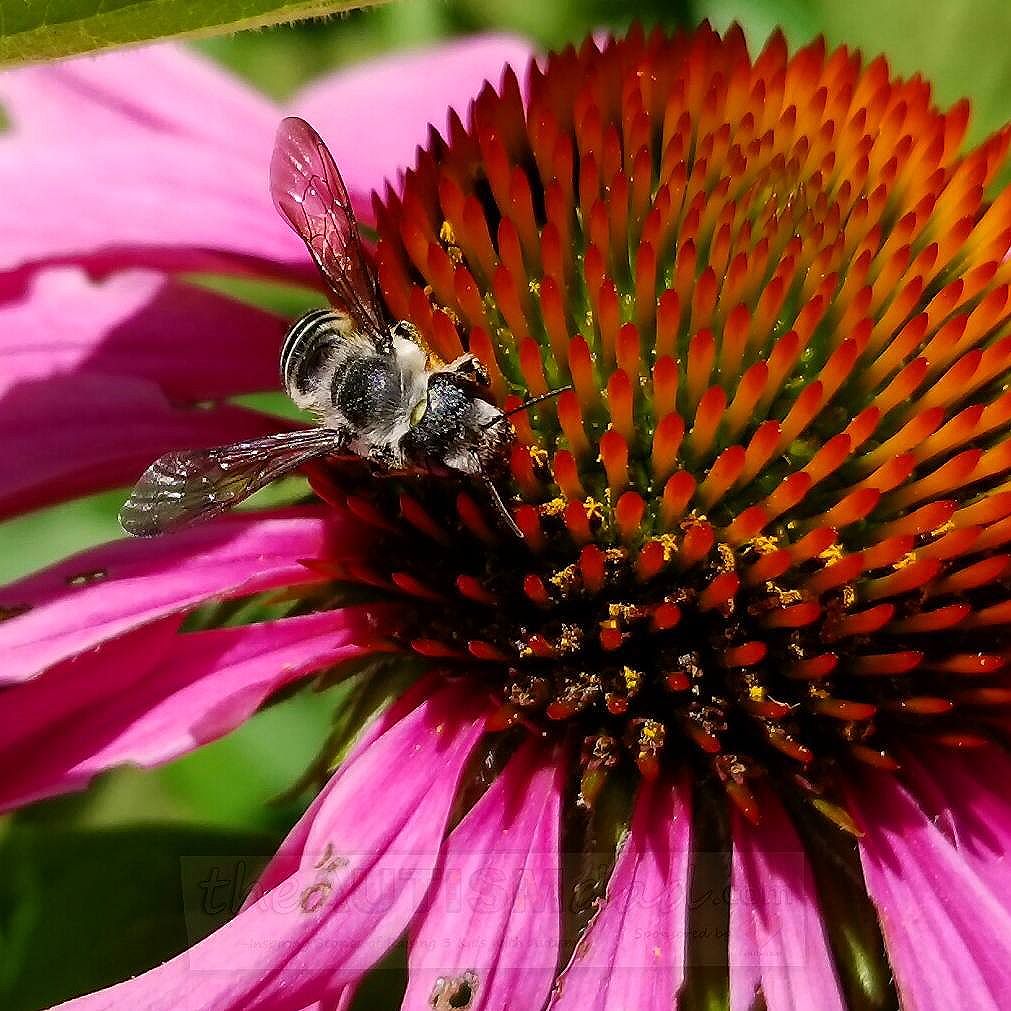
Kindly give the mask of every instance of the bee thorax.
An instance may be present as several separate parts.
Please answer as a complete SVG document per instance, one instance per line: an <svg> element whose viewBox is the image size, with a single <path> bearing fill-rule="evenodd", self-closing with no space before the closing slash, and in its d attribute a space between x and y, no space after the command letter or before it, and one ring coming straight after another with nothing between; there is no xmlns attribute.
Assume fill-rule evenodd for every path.
<svg viewBox="0 0 1011 1011"><path fill-rule="evenodd" d="M373 356L348 360L343 368L334 374L332 382L332 403L354 429L365 430L376 427L387 428L404 410L404 384L401 372L393 359Z"/></svg>

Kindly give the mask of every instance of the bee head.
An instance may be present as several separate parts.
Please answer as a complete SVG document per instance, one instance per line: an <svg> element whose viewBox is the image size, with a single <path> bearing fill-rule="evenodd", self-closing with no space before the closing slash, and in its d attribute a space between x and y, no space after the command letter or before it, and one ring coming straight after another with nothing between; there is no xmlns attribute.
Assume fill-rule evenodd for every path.
<svg viewBox="0 0 1011 1011"><path fill-rule="evenodd" d="M514 430L501 410L482 396L487 391L480 375L469 368L437 370L428 374L426 396L412 409L409 429L400 441L406 457L423 469L443 468L485 478L503 469L509 447L515 437Z"/></svg>

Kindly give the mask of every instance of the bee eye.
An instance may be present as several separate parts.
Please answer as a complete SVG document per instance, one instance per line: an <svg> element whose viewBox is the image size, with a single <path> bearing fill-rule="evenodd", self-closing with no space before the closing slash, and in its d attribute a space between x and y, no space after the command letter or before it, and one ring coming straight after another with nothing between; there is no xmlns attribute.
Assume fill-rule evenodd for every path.
<svg viewBox="0 0 1011 1011"><path fill-rule="evenodd" d="M424 397L415 404L410 413L409 420L410 427L413 428L417 426L425 415L428 406L427 397Z"/></svg>

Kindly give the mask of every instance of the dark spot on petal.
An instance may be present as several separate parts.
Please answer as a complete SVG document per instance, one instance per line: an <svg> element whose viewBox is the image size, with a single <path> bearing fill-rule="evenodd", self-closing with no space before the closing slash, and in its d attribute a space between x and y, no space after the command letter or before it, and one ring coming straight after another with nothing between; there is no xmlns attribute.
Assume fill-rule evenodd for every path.
<svg viewBox="0 0 1011 1011"><path fill-rule="evenodd" d="M326 879L315 883L304 890L300 897L300 907L304 913L313 913L319 910L329 896L333 889L332 883Z"/></svg>
<svg viewBox="0 0 1011 1011"><path fill-rule="evenodd" d="M458 976L450 977L440 977L436 982L430 1001L431 1007L436 1011L449 1011L449 1009L459 1009L465 1011L471 1007L478 985L478 977L471 969Z"/></svg>
<svg viewBox="0 0 1011 1011"><path fill-rule="evenodd" d="M68 585L78 587L91 585L100 581L108 577L108 572L104 569L96 569L74 575L67 578Z"/></svg>

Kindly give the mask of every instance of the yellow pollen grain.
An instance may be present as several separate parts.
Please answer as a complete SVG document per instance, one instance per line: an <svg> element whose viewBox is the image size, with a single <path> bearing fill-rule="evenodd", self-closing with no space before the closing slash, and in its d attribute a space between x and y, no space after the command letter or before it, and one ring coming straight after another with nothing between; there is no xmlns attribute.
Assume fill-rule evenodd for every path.
<svg viewBox="0 0 1011 1011"><path fill-rule="evenodd" d="M765 688L757 684L750 687L749 692L749 697L752 701L757 702L765 701Z"/></svg>
<svg viewBox="0 0 1011 1011"><path fill-rule="evenodd" d="M564 592L568 592L576 589L579 584L578 570L576 564L571 564L550 576L548 581L560 590Z"/></svg>
<svg viewBox="0 0 1011 1011"><path fill-rule="evenodd" d="M652 539L654 542L660 544L663 554L663 559L665 563L669 563L674 556L677 550L677 538L672 534L666 533Z"/></svg>
<svg viewBox="0 0 1011 1011"><path fill-rule="evenodd" d="M584 500L583 505L588 519L602 522L604 517L604 506L600 501L592 497L589 497Z"/></svg>
<svg viewBox="0 0 1011 1011"><path fill-rule="evenodd" d="M680 525L684 531L698 527L708 523L708 516L693 509L688 515L683 518Z"/></svg>
<svg viewBox="0 0 1011 1011"><path fill-rule="evenodd" d="M733 549L728 544L720 542L715 546L720 560L720 567L727 572L733 572L736 568L736 561Z"/></svg>
<svg viewBox="0 0 1011 1011"><path fill-rule="evenodd" d="M531 459L536 467L543 468L548 466L550 457L546 449L540 446L529 446L528 451Z"/></svg>
<svg viewBox="0 0 1011 1011"><path fill-rule="evenodd" d="M447 244L455 244L455 233L451 223L447 220L443 220L440 227L439 234L440 241Z"/></svg>
<svg viewBox="0 0 1011 1011"><path fill-rule="evenodd" d="M931 537L937 538L946 534L956 528L953 520L949 519L949 520L929 533Z"/></svg>
<svg viewBox="0 0 1011 1011"><path fill-rule="evenodd" d="M642 680L642 673L627 666L623 666L622 675L628 693L633 694L637 693L641 686Z"/></svg>
<svg viewBox="0 0 1011 1011"><path fill-rule="evenodd" d="M546 517L554 517L564 513L567 503L566 498L559 496L541 504L538 508L540 515Z"/></svg>
<svg viewBox="0 0 1011 1011"><path fill-rule="evenodd" d="M844 557L844 552L842 546L838 544L833 544L819 554L818 558L828 563L837 562Z"/></svg>
<svg viewBox="0 0 1011 1011"><path fill-rule="evenodd" d="M648 719L644 721L640 734L640 738L642 742L655 742L663 738L663 725L654 719Z"/></svg>
<svg viewBox="0 0 1011 1011"><path fill-rule="evenodd" d="M528 289L532 295L539 295L540 291L540 282L536 280L531 280L528 285Z"/></svg>
<svg viewBox="0 0 1011 1011"><path fill-rule="evenodd" d="M611 619L624 619L627 621L634 621L645 617L648 612L642 607L638 605L611 602L608 606L608 614Z"/></svg>
<svg viewBox="0 0 1011 1011"><path fill-rule="evenodd" d="M898 570L905 569L917 561L917 555L915 551L911 551L893 563L893 569Z"/></svg>
<svg viewBox="0 0 1011 1011"><path fill-rule="evenodd" d="M757 553L763 555L767 555L772 553L778 549L779 545L778 539L770 536L761 535L754 538L748 542L747 546L751 548Z"/></svg>
<svg viewBox="0 0 1011 1011"><path fill-rule="evenodd" d="M561 633L556 644L556 648L561 652L567 654L573 654L578 652L582 648L583 642L583 637L581 629L577 626L568 624L562 626Z"/></svg>

